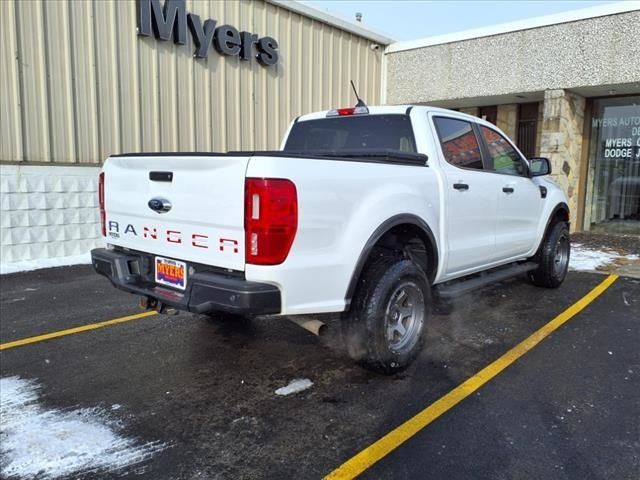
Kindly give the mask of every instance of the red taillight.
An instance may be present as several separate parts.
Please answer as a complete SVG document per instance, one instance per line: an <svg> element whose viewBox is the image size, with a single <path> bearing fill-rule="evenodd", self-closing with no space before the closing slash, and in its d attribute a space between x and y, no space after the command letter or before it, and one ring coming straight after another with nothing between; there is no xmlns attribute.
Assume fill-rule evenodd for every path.
<svg viewBox="0 0 640 480"><path fill-rule="evenodd" d="M104 172L99 173L98 191L100 216L101 226L101 230L102 236L106 236L106 219L105 208L104 185Z"/></svg>
<svg viewBox="0 0 640 480"><path fill-rule="evenodd" d="M247 178L245 182L245 231L246 263L261 265L276 265L284 262L287 257L296 234L298 217L297 194L296 187L290 180L282 179Z"/></svg>

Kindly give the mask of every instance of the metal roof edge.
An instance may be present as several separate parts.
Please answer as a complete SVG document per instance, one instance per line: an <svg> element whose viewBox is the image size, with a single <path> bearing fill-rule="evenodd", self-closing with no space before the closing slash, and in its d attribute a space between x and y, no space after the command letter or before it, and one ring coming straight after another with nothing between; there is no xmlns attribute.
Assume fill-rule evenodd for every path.
<svg viewBox="0 0 640 480"><path fill-rule="evenodd" d="M627 0L618 2L591 7L511 22L446 34L407 41L396 42L388 46L385 50L385 54L468 40L537 28L572 22L640 10L640 0Z"/></svg>
<svg viewBox="0 0 640 480"><path fill-rule="evenodd" d="M302 15L325 23L335 27L376 42L384 46L392 44L395 40L383 34L348 21L330 14L311 6L295 0L265 0L266 2Z"/></svg>

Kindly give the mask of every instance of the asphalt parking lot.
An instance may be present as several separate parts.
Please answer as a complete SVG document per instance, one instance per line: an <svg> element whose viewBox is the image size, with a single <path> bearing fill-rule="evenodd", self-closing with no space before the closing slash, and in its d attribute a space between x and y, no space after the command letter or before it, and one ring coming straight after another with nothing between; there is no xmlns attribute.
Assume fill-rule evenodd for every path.
<svg viewBox="0 0 640 480"><path fill-rule="evenodd" d="M287 320L267 317L237 324L183 313L175 316L155 315L0 351L0 378L17 377L38 383L41 407L63 412L94 408L106 412L120 433L138 443L158 446L148 456L121 469L99 468L80 476L88 478L210 479L321 478L442 397L555 318L603 281L604 275L572 272L559 290L540 290L519 279L467 295L432 317L424 352L408 370L389 378L369 372L350 362L336 334L320 340ZM362 478L499 479L584 479L597 478L636 479L640 477L640 280L621 277L584 309L507 368L363 472ZM2 276L0 343L5 344L18 340L138 313L135 297L118 291L86 265ZM309 378L314 384L308 390L283 398L273 392L296 378ZM9 455L4 450L3 471L6 476Z"/></svg>

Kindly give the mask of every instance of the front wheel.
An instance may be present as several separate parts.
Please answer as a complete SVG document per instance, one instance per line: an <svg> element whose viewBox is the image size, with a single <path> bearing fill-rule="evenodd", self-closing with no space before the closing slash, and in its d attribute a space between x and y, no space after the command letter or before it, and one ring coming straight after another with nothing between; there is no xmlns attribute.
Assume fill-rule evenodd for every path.
<svg viewBox="0 0 640 480"><path fill-rule="evenodd" d="M428 279L422 269L408 259L381 256L373 260L366 269L360 281L351 309L343 320L343 333L350 356L367 367L383 373L393 373L409 365L417 355L422 347L430 302L430 291Z"/></svg>
<svg viewBox="0 0 640 480"><path fill-rule="evenodd" d="M560 286L564 280L568 270L570 255L570 238L568 226L566 222L557 222L548 231L539 250L534 259L539 265L537 269L530 272L529 277L533 284L541 287L550 288L556 288Z"/></svg>

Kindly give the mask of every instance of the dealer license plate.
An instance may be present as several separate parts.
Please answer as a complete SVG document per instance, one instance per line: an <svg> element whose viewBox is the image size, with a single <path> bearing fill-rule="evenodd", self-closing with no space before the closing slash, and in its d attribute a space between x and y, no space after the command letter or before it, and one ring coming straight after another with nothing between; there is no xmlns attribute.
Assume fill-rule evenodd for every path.
<svg viewBox="0 0 640 480"><path fill-rule="evenodd" d="M184 290L186 288L187 276L187 266L185 262L162 257L155 257L155 277L156 283Z"/></svg>

